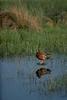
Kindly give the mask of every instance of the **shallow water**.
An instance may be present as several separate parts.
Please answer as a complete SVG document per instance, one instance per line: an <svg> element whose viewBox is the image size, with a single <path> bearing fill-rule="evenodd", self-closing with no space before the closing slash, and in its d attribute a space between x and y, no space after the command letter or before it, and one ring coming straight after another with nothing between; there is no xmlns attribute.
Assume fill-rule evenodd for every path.
<svg viewBox="0 0 67 100"><path fill-rule="evenodd" d="M26 99L31 100L57 100L55 99L60 100L67 100L67 90L65 90L65 88L58 91L50 92L47 90L47 83L49 80L53 80L58 77L59 78L65 74L66 72L67 74L67 57L63 55L52 55L52 57L48 60L46 60L45 65L38 65L38 61L39 62L35 57L22 57L8 58L0 59L0 88L1 86L0 90L1 98L0 100L28 100ZM51 73L50 75L46 75L39 79L36 75L35 73L38 68L40 68L41 67L50 68L52 72Z"/></svg>

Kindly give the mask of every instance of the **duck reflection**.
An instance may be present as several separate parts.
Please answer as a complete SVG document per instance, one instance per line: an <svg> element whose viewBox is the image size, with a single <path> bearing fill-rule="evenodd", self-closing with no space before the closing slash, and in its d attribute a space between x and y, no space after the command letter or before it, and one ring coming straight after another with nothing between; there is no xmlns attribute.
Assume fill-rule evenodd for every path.
<svg viewBox="0 0 67 100"><path fill-rule="evenodd" d="M48 74L52 73L51 72L51 70L47 68L42 67L38 69L37 68L36 73L37 77L40 78L45 75Z"/></svg>

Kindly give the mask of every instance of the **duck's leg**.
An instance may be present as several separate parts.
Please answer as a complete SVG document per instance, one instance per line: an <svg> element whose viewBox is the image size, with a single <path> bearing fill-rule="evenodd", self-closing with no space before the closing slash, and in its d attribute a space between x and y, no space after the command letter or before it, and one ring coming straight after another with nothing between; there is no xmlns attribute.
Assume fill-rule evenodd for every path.
<svg viewBox="0 0 67 100"><path fill-rule="evenodd" d="M44 60L40 60L40 64L43 65L44 64Z"/></svg>

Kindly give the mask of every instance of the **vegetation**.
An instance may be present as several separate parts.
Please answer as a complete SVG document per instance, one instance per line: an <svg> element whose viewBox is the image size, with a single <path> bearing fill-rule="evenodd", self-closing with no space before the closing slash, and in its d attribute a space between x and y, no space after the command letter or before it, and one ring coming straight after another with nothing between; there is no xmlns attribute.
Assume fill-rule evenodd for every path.
<svg viewBox="0 0 67 100"><path fill-rule="evenodd" d="M66 30L59 28L54 28L56 29L52 28L46 28L45 30L41 32L37 32L30 30L31 31L27 30L20 30L16 31L5 29L6 30L1 30L0 35L0 56L4 56L4 55L6 56L11 55L15 55L26 54L30 55L35 53L38 48L39 48L44 51L47 50L51 52L63 53L67 54L67 45L66 47L67 43L67 33L66 35L67 30L65 29Z"/></svg>
<svg viewBox="0 0 67 100"><path fill-rule="evenodd" d="M44 51L47 50L51 52L54 52L67 54L67 21L67 0L34 0L1 0L0 3L0 10L8 11L14 14L15 14L16 18L14 22L16 21L19 26L21 26L21 28L14 30L8 29L10 28L5 28L0 30L0 56L18 55L25 54L29 55L33 55L36 51L39 48ZM2 19L3 20L6 18Z"/></svg>
<svg viewBox="0 0 67 100"><path fill-rule="evenodd" d="M48 82L48 90L51 91L56 91L60 89L60 90L65 89L66 92L67 90L67 74L64 74L63 76L59 78L55 78L54 80Z"/></svg>
<svg viewBox="0 0 67 100"><path fill-rule="evenodd" d="M55 79L50 79L45 81L41 84L38 86L39 90L43 91L45 94L45 92L51 94L49 93L56 92L58 93L59 91L61 93L63 90L64 94L64 96L67 92L67 74L64 74L64 75L53 78Z"/></svg>
<svg viewBox="0 0 67 100"><path fill-rule="evenodd" d="M45 16L45 15L51 18L56 21L58 20L59 16L60 15L64 12L67 11L67 0L62 1L64 0L46 0L48 1L44 0L2 0L0 1L1 3L0 4L2 9L7 9L13 6L15 6L19 7L20 6L22 10L22 7L29 10L33 15L37 15L41 17Z"/></svg>

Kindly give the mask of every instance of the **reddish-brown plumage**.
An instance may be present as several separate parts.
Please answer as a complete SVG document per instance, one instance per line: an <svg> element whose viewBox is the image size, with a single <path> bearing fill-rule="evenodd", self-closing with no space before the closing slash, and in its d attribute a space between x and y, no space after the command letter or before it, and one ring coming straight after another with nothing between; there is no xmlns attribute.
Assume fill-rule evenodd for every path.
<svg viewBox="0 0 67 100"><path fill-rule="evenodd" d="M36 57L40 60L40 64L44 64L44 62L45 60L50 58L51 55L50 54L46 52L46 53L39 50L36 52Z"/></svg>
<svg viewBox="0 0 67 100"><path fill-rule="evenodd" d="M40 64L44 64L44 62L46 58L46 54L44 52L38 51L36 53L36 57L40 60Z"/></svg>
<svg viewBox="0 0 67 100"><path fill-rule="evenodd" d="M46 58L46 54L43 52L38 51L36 54L36 57L40 60L45 60Z"/></svg>

